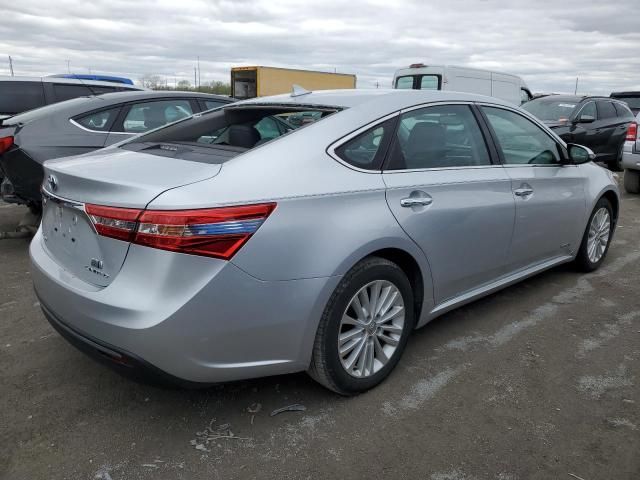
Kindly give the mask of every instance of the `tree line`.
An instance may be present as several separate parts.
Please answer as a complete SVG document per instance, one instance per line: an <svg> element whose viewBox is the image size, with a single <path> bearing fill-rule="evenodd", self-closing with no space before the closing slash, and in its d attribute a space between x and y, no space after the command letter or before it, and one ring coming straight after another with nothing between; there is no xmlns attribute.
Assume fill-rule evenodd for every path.
<svg viewBox="0 0 640 480"><path fill-rule="evenodd" d="M144 75L138 80L142 87L154 90L167 90L190 91L223 95L230 95L231 92L230 83L219 81L204 82L200 85L196 86L192 85L190 81L183 79L176 82L170 82L168 78L157 75Z"/></svg>

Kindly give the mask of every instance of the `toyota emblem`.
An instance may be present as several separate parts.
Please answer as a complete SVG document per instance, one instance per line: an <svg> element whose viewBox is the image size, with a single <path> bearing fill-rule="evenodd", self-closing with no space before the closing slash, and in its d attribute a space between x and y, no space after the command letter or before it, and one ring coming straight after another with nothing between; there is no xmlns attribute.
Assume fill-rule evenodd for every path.
<svg viewBox="0 0 640 480"><path fill-rule="evenodd" d="M57 190L58 184L57 178L54 175L50 174L47 179L48 184L51 190L53 191Z"/></svg>

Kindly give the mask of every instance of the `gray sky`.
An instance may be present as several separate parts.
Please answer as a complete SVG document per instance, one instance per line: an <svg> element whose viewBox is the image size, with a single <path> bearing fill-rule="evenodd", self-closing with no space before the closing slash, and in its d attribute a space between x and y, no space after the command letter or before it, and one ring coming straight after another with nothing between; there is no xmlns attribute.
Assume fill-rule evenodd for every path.
<svg viewBox="0 0 640 480"><path fill-rule="evenodd" d="M0 24L0 75L9 73L7 55L12 55L16 75L42 75L66 72L68 59L72 72L85 73L89 71L125 75L137 80L145 73L166 76L171 85L175 78L193 80L193 67L199 54L202 82L213 80L228 81L230 66L267 65L356 73L359 88L389 87L394 70L416 62L463 65L500 70L520 75L537 92L573 92L576 76L580 77L578 92L607 94L614 90L640 88L640 35L637 22L638 0L621 0L606 4L600 0L526 1L462 0L432 1L368 0L307 2L283 0L174 0L168 1L134 0L0 0L3 20Z"/></svg>

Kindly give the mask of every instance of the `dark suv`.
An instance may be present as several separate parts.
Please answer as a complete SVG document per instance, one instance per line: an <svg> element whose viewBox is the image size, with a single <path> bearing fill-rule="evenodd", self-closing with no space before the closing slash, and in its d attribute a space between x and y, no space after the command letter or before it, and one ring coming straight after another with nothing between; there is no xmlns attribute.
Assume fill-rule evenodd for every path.
<svg viewBox="0 0 640 480"><path fill-rule="evenodd" d="M535 99L522 105L524 109L536 116L551 128L567 143L575 143L586 146L596 154L596 161L605 162L610 169L616 171L621 171L622 152L628 125L636 119L628 106L623 102L606 97L558 95L550 95Z"/></svg>
<svg viewBox="0 0 640 480"><path fill-rule="evenodd" d="M142 90L141 88L130 85L110 82L51 77L22 77L0 76L0 120L30 110L54 103L78 97L123 91Z"/></svg>

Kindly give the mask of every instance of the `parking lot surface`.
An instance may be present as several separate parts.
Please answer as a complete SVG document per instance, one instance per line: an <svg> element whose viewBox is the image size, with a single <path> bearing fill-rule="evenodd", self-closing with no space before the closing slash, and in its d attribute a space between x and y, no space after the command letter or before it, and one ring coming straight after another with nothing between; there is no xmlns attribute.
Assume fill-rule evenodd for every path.
<svg viewBox="0 0 640 480"><path fill-rule="evenodd" d="M231 383L199 391L170 390L138 384L121 377L75 350L50 327L39 310L29 275L28 240L0 240L0 479L213 479L258 478L302 479L417 478L431 480L514 479L640 479L640 196L624 195L618 229L603 268L591 274L580 274L568 266L559 267L441 317L414 334L402 359L392 376L375 390L354 398L342 398L326 390L302 374ZM0 203L0 229L9 229L16 225L24 209ZM307 409L269 416L274 409L298 403Z"/></svg>

